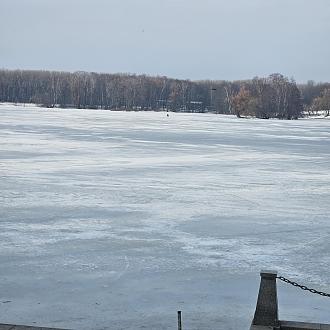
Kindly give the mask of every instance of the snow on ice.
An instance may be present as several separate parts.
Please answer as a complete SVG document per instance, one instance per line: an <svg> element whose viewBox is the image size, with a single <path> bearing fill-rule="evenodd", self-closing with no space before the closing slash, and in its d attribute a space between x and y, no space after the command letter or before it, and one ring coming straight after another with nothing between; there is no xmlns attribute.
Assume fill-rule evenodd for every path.
<svg viewBox="0 0 330 330"><path fill-rule="evenodd" d="M330 121L325 119L289 121L241 119L221 115L172 113L168 118L164 112L118 112L91 110L44 109L3 104L0 108L0 265L0 322L87 329L173 329L176 325L176 310L182 310L185 329L248 329L253 315L258 290L260 269L275 269L282 275L324 291L330 291L330 216L329 208L330 194ZM279 283L279 305L282 318L309 321L329 322L329 301Z"/></svg>

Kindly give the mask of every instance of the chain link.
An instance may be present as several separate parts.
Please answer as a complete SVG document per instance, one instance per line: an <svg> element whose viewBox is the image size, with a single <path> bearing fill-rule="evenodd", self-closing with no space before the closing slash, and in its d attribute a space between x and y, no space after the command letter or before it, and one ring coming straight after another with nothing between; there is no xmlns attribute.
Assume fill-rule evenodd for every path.
<svg viewBox="0 0 330 330"><path fill-rule="evenodd" d="M330 294L324 292L309 288L307 286L301 285L282 276L279 276L276 278L284 282L292 285L296 287L298 287L303 290L323 296L328 297L330 297Z"/></svg>

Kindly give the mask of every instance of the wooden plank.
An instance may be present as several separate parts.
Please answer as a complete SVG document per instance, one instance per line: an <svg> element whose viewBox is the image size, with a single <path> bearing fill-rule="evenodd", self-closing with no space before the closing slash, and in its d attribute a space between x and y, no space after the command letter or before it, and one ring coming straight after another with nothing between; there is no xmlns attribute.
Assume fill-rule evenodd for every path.
<svg viewBox="0 0 330 330"><path fill-rule="evenodd" d="M329 325L316 323L299 322L289 321L280 321L280 323L281 329L286 330L314 330L329 329Z"/></svg>

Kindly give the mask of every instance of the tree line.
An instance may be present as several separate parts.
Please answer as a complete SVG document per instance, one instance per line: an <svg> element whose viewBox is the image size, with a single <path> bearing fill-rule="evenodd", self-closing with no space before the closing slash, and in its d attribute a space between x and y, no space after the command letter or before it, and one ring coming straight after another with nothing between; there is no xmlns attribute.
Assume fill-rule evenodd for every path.
<svg viewBox="0 0 330 330"><path fill-rule="evenodd" d="M211 112L225 114L234 114L239 117L246 116L254 116L260 118L296 119L307 112L316 112L320 110L329 110L330 84L316 84L312 82L298 86L295 81L280 74L273 74L266 78L254 78L250 80L234 81L196 81L173 79L163 76L153 77L145 75L123 74L112 74L88 72L66 72L31 70L11 70L1 69L0 74L0 102L27 103L35 103L49 108L56 107L67 108L121 110L165 110L187 112Z"/></svg>

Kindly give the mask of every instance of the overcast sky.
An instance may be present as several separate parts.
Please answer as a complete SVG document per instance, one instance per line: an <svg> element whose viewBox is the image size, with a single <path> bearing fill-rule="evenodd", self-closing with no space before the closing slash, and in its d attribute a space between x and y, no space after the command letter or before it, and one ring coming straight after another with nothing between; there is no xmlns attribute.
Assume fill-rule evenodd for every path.
<svg viewBox="0 0 330 330"><path fill-rule="evenodd" d="M0 68L45 69L71 71L124 72L155 75L165 75L176 78L201 79L225 79L232 80L264 76L274 72L280 72L301 82L311 79L318 81L330 81L330 0L0 0Z"/></svg>

